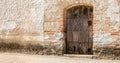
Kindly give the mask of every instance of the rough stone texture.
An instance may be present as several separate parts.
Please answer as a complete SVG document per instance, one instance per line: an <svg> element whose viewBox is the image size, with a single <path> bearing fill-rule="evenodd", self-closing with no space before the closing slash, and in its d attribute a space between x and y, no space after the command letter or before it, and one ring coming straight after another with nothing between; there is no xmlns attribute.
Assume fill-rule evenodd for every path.
<svg viewBox="0 0 120 63"><path fill-rule="evenodd" d="M0 0L0 42L14 42L23 43L21 44L30 42L32 43L36 43L43 42L43 33L44 35L43 29L44 13L44 4L43 6L44 1L40 0Z"/></svg>
<svg viewBox="0 0 120 63"><path fill-rule="evenodd" d="M94 14L93 21L93 33L94 33L93 37L94 47L112 46L116 46L115 42L116 43L120 43L120 0L1 0L0 3L0 42L16 42L21 44L30 43L34 44L35 43L39 43L45 46L52 46L50 45L56 46L62 51L65 44L65 22L65 14L66 10L72 7L79 5L86 5L93 6L94 10L92 11L94 11L93 16ZM118 45L117 46L118 48Z"/></svg>
<svg viewBox="0 0 120 63"><path fill-rule="evenodd" d="M109 2L102 0L98 1L97 3L97 0L95 6L94 19L95 23L94 26L93 30L94 28L94 42L103 42L103 44L108 44L114 42L119 42L120 38L119 35L120 37L119 32L120 27L119 29L120 19L120 15L119 2L116 1L118 0L111 0L107 1Z"/></svg>
<svg viewBox="0 0 120 63"><path fill-rule="evenodd" d="M114 59L119 60L120 60L120 48L108 47L104 47L100 48L96 48L95 52L94 53L99 56L95 57L92 58L101 59L109 59L116 60Z"/></svg>
<svg viewBox="0 0 120 63"><path fill-rule="evenodd" d="M106 45L106 44L110 44L114 42L120 42L120 4L119 0L45 0L46 5L45 6L45 15L44 28L45 38L45 42L54 42L55 39L57 43L58 42L62 42L64 43L64 38L63 41L59 39L63 37L61 37L61 36L57 38L60 38L56 40L55 37L56 39L56 34L60 33L60 32L64 34L62 35L66 34L63 32L65 31L64 26L65 28L65 11L70 8L78 5L87 5L92 6L94 7L94 11L93 16L94 14L93 21L93 34L94 32L93 38L94 46L97 47L95 46L102 47Z"/></svg>

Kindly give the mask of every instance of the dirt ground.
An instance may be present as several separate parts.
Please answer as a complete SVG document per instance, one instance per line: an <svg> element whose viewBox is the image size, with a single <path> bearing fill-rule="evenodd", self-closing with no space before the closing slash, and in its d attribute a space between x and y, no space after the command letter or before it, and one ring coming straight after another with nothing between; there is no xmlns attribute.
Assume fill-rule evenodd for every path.
<svg viewBox="0 0 120 63"><path fill-rule="evenodd" d="M13 53L0 53L0 63L120 63L120 60L101 60L95 59L81 58L73 58L61 56L48 56L42 55L44 56L40 55L29 55L25 54Z"/></svg>

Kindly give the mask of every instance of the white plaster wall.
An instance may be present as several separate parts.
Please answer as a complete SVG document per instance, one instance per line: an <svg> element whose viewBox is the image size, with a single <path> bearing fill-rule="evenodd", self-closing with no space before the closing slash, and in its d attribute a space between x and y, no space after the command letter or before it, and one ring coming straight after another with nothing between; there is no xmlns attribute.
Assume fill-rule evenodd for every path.
<svg viewBox="0 0 120 63"><path fill-rule="evenodd" d="M32 41L32 42L36 41L34 42L43 42L43 33L44 35L43 29L44 13L44 0L0 0L0 40L1 38L0 42L4 41L7 42L8 40L8 42L12 41L11 42L15 41L20 42L18 41L28 42ZM15 40L12 40L13 39Z"/></svg>

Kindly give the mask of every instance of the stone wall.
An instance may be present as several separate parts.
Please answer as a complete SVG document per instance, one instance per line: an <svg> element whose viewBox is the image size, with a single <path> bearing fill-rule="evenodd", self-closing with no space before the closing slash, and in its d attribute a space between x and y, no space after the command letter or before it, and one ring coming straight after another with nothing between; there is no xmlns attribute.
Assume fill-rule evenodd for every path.
<svg viewBox="0 0 120 63"><path fill-rule="evenodd" d="M93 23L93 31L94 35L93 36L94 40L93 38L94 45L95 47L99 46L98 47L106 46L110 45L108 46L116 46L112 43L119 43L120 45L120 9L119 5L120 7L120 2L117 0L108 0L110 1L106 0L45 0L45 15L44 28L45 38L45 42L48 43L54 44L55 43L59 43L61 42L62 44L65 43L64 39L65 31L64 26L65 28L65 11L69 8L79 5L87 5L92 6L94 7L94 11L93 16L94 14ZM62 39L64 40L61 40Z"/></svg>
<svg viewBox="0 0 120 63"><path fill-rule="evenodd" d="M120 41L120 34L119 36L120 31L120 27L119 29L120 23L120 6L119 8L120 3L119 5L120 2L116 1L118 0L108 0L110 1L102 0L96 0L94 6L95 10L94 8L94 29L93 27L94 31L94 42L104 44L102 45L107 44L111 44L112 47L113 46L115 45L112 45L113 42L120 42L119 39Z"/></svg>
<svg viewBox="0 0 120 63"><path fill-rule="evenodd" d="M16 42L21 44L30 43L34 44L39 43L43 45L49 45L49 46L53 45L57 47L59 51L60 50L63 50L63 48L65 44L65 23L65 14L66 10L72 7L79 5L86 5L93 6L94 10L93 15L94 15L93 20L93 37L94 47L112 46L112 47L120 45L120 0L1 0L0 3L0 42Z"/></svg>
<svg viewBox="0 0 120 63"><path fill-rule="evenodd" d="M42 0L0 0L0 42L16 42L21 44L30 43L34 43L32 44L43 42L43 36L44 34L43 29L44 13L44 1Z"/></svg>

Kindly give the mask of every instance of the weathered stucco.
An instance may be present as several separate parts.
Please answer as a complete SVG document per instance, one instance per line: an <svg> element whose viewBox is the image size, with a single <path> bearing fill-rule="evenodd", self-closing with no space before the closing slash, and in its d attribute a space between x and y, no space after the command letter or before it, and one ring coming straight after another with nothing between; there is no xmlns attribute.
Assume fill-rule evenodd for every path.
<svg viewBox="0 0 120 63"><path fill-rule="evenodd" d="M65 12L68 8L73 7L79 5L87 5L92 6L94 7L94 11L93 16L94 14L93 21L93 34L94 32L93 38L94 46L98 45L102 46L106 44L109 44L113 42L120 42L119 39L120 41L120 34L119 36L120 30L119 32L120 28L119 29L120 25L120 11L119 7L120 8L118 0L108 0L110 1L104 0L45 0L45 14L44 29L45 37L49 38L44 40L46 41L44 42L54 42L54 40L52 41L50 41L51 37L54 37L54 38L51 39L55 39L55 34L59 33L63 33L64 36L64 31L65 31L64 27L65 21ZM56 41L58 42L58 38ZM59 38L61 38L60 36ZM61 41L60 39L59 41Z"/></svg>
<svg viewBox="0 0 120 63"><path fill-rule="evenodd" d="M29 42L34 43L43 42L43 36L44 34L43 29L44 13L44 1L40 0L1 0L0 3L0 10L1 8L0 13L0 42L15 42L22 43L20 42L25 43Z"/></svg>
<svg viewBox="0 0 120 63"><path fill-rule="evenodd" d="M46 45L56 45L60 47L57 47L61 49L65 46L62 45L65 45L65 23L65 14L66 10L72 7L79 5L86 5L93 6L93 16L94 14L93 21L93 42L95 43L93 43L95 47L99 47L107 45L112 46L116 46L116 42L120 47L120 0L0 0L0 42L16 42L21 44L30 43L34 44L35 43L40 43Z"/></svg>

